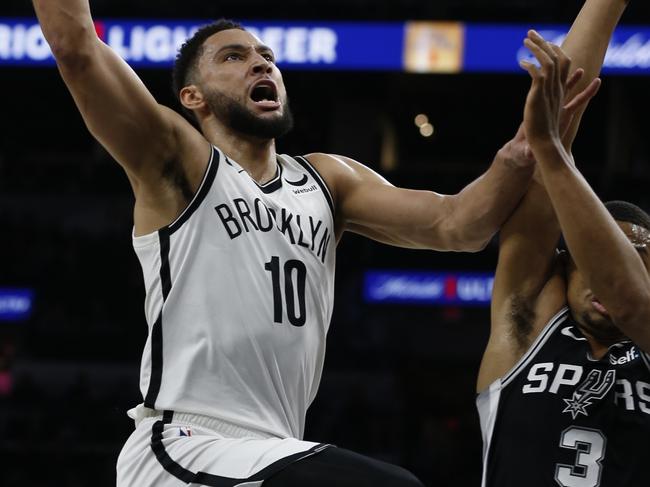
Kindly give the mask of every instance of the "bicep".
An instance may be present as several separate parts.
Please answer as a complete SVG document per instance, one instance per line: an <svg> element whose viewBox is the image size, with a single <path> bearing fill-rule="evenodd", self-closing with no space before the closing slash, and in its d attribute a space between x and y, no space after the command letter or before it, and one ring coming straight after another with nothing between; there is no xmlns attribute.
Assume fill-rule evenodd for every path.
<svg viewBox="0 0 650 487"><path fill-rule="evenodd" d="M345 229L391 245L409 248L424 248L445 249L450 248L440 227L448 211L445 196L429 191L412 190L395 187L384 178L368 168L354 161L343 158L347 169L345 180L340 186L340 209L343 216Z"/></svg>
<svg viewBox="0 0 650 487"><path fill-rule="evenodd" d="M499 253L493 295L492 308L498 311L507 306L512 295L516 294L532 304L536 300L555 268L556 248L560 234L559 225L546 191L539 181L534 180L523 200L506 222L500 232L499 239Z"/></svg>
<svg viewBox="0 0 650 487"><path fill-rule="evenodd" d="M94 38L85 42L79 50L72 55L58 59L59 69L90 132L132 176L138 177L149 170L152 164L176 156L177 131L192 127L172 110L159 105L132 69L110 48L98 39Z"/></svg>
<svg viewBox="0 0 650 487"><path fill-rule="evenodd" d="M494 356L512 357L516 360L527 348L552 316L565 304L566 296L563 260L556 250L560 232L559 225L546 191L539 181L534 180L523 200L504 225L500 233L499 252L491 305L491 321L490 348L496 351ZM497 367L500 372L504 372L505 367ZM510 359L505 365L514 365Z"/></svg>

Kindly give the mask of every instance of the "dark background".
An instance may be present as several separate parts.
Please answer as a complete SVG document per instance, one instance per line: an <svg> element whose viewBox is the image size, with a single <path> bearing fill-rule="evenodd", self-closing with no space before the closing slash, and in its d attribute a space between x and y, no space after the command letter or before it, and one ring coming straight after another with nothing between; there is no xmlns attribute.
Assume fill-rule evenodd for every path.
<svg viewBox="0 0 650 487"><path fill-rule="evenodd" d="M138 388L139 361L146 334L141 271L130 244L133 199L124 173L89 136L55 69L2 69L0 81L0 287L27 287L36 289L36 309L29 322L0 324L0 372L12 380L12 388L0 397L0 486L114 486L114 466L119 450L133 428L124 411L141 401ZM480 485L481 440L474 404L474 381L489 327L487 309L375 306L362 303L362 273L369 268L448 270L493 270L496 259L495 241L481 254L447 254L389 248L348 234L339 246L336 303L329 339L326 366L319 395L309 412L306 439L334 444L406 466L432 487ZM524 75L412 75L397 73L284 73L297 122L294 132L279 142L279 151L295 155L315 151L339 153L354 157L381 172L396 185L454 193L483 172L500 146L513 135L520 121L528 80ZM351 20L404 20L408 19L539 22L571 22L583 2L574 0L400 0L284 0L280 2L241 0L206 2L197 0L131 1L92 1L95 16L123 17ZM648 83L645 77L608 77L585 119L574 152L581 168L603 199L627 199L649 210ZM159 102L174 106L168 70L139 72ZM388 134L395 134L399 164L390 170L380 166L382 142ZM632 2L623 23L650 23L650 6ZM437 130L433 138L422 139L413 123L414 115L427 112ZM29 2L3 0L0 16L33 15Z"/></svg>

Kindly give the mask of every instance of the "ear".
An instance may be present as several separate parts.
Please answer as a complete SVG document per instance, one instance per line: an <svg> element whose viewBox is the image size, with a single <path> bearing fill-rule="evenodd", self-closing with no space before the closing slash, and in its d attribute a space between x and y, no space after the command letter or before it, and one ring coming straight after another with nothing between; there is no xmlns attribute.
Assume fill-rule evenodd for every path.
<svg viewBox="0 0 650 487"><path fill-rule="evenodd" d="M205 106L205 100L201 91L196 85L190 85L185 87L181 90L179 95L181 104L187 109L192 111L199 110Z"/></svg>

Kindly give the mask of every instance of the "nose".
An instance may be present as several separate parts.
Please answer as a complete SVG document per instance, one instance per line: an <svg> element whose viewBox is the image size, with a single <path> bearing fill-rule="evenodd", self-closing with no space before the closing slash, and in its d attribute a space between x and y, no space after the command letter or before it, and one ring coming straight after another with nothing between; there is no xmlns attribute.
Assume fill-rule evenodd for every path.
<svg viewBox="0 0 650 487"><path fill-rule="evenodd" d="M265 58L258 54L255 57L252 67L253 74L267 73L271 73L272 69L272 64Z"/></svg>

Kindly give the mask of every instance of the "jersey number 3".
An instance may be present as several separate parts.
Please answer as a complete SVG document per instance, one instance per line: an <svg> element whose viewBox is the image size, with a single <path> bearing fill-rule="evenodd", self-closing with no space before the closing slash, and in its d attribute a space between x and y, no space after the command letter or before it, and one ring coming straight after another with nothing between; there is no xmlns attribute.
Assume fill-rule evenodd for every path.
<svg viewBox="0 0 650 487"><path fill-rule="evenodd" d="M599 487L602 467L601 463L605 456L606 438L600 431L585 428L571 427L563 431L560 441L560 447L577 451L575 465L568 465L558 464L556 467L555 480L561 487Z"/></svg>
<svg viewBox="0 0 650 487"><path fill-rule="evenodd" d="M281 281L284 276L284 295L286 303L287 316L291 325L298 327L302 327L306 321L306 302L305 298L306 278L307 269L304 263L298 260L288 260L281 270L279 257L275 256L265 264L265 270L271 273L273 286L274 320L275 323L283 323L283 306Z"/></svg>

